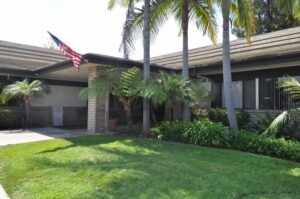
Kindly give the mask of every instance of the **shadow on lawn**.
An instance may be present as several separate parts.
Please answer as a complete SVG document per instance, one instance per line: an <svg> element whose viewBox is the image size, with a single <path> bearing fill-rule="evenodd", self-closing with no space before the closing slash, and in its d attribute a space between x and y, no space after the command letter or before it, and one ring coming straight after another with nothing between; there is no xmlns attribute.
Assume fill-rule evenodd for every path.
<svg viewBox="0 0 300 199"><path fill-rule="evenodd" d="M267 194L272 194L276 195L277 190L270 191L267 187L262 187L254 191L251 186L254 186L256 182L252 179L253 175L264 176L265 174L270 180L275 177L266 175L273 167L277 169L279 174L274 174L278 180L284 175L289 174L281 174L279 168L286 170L288 162L244 153L238 153L233 151L204 148L200 148L189 145L162 142L144 139L120 137L116 136L85 136L87 137L68 138L65 146L58 146L48 150L41 151L29 159L31 166L31 170L55 170L64 175L75 176L72 180L83 186L91 186L92 191L82 193L78 192L77 198L162 198L209 197L213 193L218 192L218 189L224 189L224 198L245 198L251 196L270 196ZM237 188L244 180L250 180L247 189L241 191ZM93 157L84 157L83 154L75 154L81 149L87 150L86 153L93 152ZM282 190L278 190L278 194L289 194L289 187ZM58 159L64 157L65 154L69 155L67 159ZM259 173L254 172L256 168L260 169ZM249 176L243 180L242 175ZM233 186L228 190L229 184ZM299 178L295 176L289 178ZM212 176L216 178L211 180Z"/></svg>
<svg viewBox="0 0 300 199"><path fill-rule="evenodd" d="M81 195L76 195L76 198L105 198L109 197L118 198L136 198L144 196L147 197L165 197L172 198L176 197L178 193L185 195L192 193L191 187L187 186L179 186L179 184L160 187L158 185L161 181L165 181L161 178L166 172L170 172L169 166L161 170L153 165L157 164L164 164L161 162L154 162L164 157L159 152L166 150L162 143L146 140L142 141L135 139L120 137L99 137L97 136L93 138L84 139L73 138L67 139L70 143L70 145L55 148L37 153L31 160L31 170L50 170L54 169L63 170L66 175L81 175L80 179L85 178L83 181L90 179L91 185L98 188L93 191ZM117 159L109 159L98 157L93 159L77 158L74 153L74 159L63 160L58 160L50 155L67 150L75 149L77 147L85 147L99 152L99 154L110 155ZM101 185L101 181L105 181L105 185ZM178 182L178 179L173 180ZM83 182L78 181L79 184Z"/></svg>
<svg viewBox="0 0 300 199"><path fill-rule="evenodd" d="M144 148L146 149L151 148L151 149L155 149L162 148L163 144L150 140L154 143L148 144L144 142L139 142L139 138L128 137L120 136L113 136L113 137L109 135L105 136L106 135L102 135L100 136L96 135L94 136L87 136L79 137L67 138L63 139L65 140L71 143L70 144L65 146L57 147L52 149L46 150L37 153L35 154L51 153L76 147L86 147L99 146L105 144L109 144L118 141L122 141L122 144L126 145L130 147L135 147L138 145L143 145L148 148Z"/></svg>

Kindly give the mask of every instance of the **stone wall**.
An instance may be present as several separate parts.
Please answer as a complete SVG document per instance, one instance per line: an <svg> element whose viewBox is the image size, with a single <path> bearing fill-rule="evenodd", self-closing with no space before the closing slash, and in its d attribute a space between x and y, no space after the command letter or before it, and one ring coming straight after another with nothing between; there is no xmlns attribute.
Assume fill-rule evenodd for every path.
<svg viewBox="0 0 300 199"><path fill-rule="evenodd" d="M251 120L251 125L255 126L257 123L259 121L265 118L266 118L266 114L270 114L271 116L275 118L277 116L284 111L282 110L247 110L245 111L249 112ZM297 132L300 132L300 113L297 113L296 116L296 121L299 125L298 124L298 128Z"/></svg>

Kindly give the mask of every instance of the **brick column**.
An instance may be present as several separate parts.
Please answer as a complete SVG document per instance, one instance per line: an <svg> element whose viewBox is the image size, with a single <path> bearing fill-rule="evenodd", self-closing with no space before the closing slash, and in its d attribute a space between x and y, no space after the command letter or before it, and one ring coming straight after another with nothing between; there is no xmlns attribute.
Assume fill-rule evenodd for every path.
<svg viewBox="0 0 300 199"><path fill-rule="evenodd" d="M88 100L88 126L87 128L88 132L95 133L104 133L105 131L105 106L106 98L104 97L98 97L90 96ZM102 71L101 67L94 66L90 66L88 70L88 76L89 86L92 80L93 80L100 75L101 75Z"/></svg>

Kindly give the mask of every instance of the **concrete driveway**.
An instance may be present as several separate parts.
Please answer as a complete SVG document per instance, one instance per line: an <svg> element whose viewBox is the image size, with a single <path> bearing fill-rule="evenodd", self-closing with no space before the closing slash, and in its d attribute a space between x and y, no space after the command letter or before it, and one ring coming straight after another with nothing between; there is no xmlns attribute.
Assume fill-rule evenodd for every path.
<svg viewBox="0 0 300 199"><path fill-rule="evenodd" d="M59 128L34 128L36 129L18 130L10 130L0 131L0 146L4 146L12 144L16 144L25 143L44 140L48 140L58 138L72 137L77 136L88 135L89 133L84 129L75 130L71 130Z"/></svg>

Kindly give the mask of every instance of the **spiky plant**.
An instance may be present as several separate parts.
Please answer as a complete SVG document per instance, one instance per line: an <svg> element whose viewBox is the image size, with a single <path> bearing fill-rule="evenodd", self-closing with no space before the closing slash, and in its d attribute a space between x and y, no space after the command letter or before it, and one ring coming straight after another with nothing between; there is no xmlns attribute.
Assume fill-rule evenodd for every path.
<svg viewBox="0 0 300 199"><path fill-rule="evenodd" d="M26 79L22 80L24 81L18 81L5 87L4 88L0 96L1 101L2 103L6 103L11 99L15 98L19 98L23 100L24 101L25 111L25 127L30 127L30 110L32 97L40 95L44 93L45 87L42 83L41 81L37 80L30 82Z"/></svg>

